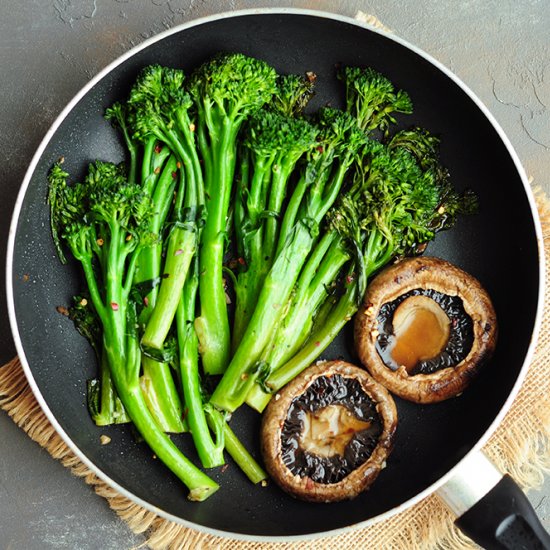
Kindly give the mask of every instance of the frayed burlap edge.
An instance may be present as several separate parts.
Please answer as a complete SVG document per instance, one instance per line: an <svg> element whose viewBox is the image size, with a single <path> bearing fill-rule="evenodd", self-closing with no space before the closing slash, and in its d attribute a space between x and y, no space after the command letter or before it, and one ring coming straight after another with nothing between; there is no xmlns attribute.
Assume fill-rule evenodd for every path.
<svg viewBox="0 0 550 550"><path fill-rule="evenodd" d="M366 548L400 550L413 548L461 550L477 547L454 527L452 516L436 496L431 496L411 508L383 522L334 537L294 543L263 543L230 540L195 531L163 519L122 496L92 473L68 448L52 426L39 406L28 384L18 359L15 358L0 369L0 405L25 432L74 474L93 487L96 493L106 499L111 507L133 532L145 534L147 541L143 544L155 550L168 549L218 549L230 547L237 550L291 550L347 548L352 549ZM512 407L484 450L502 471L510 473L525 490L542 485L544 474L550 472L550 316L545 315L535 355L523 385ZM550 203L542 191L536 190L535 195L542 222L546 255L550 257ZM545 313L550 305L550 292L546 292ZM547 266L546 287L550 278L550 273Z"/></svg>

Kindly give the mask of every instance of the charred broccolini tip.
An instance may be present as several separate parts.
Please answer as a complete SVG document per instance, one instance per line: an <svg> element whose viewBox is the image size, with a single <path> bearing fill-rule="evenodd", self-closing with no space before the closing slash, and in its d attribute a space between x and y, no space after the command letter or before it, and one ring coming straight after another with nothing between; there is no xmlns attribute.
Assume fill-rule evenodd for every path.
<svg viewBox="0 0 550 550"><path fill-rule="evenodd" d="M339 70L337 77L345 84L346 108L357 120L360 127L365 131L371 131L378 129L387 135L390 124L397 122L392 113L398 113L411 114L413 109L412 102L408 94L402 90L396 91L394 86L388 78L371 68L363 68L346 66Z"/></svg>
<svg viewBox="0 0 550 550"><path fill-rule="evenodd" d="M294 117L301 115L314 94L315 78L313 74L309 73L305 76L301 76L293 74L278 76L276 83L276 90L269 104L269 108L273 110L289 117Z"/></svg>

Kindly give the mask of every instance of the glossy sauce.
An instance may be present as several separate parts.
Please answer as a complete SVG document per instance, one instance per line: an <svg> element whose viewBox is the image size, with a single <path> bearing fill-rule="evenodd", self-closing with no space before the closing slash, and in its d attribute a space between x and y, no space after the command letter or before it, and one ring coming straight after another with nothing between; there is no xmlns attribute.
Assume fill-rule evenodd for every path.
<svg viewBox="0 0 550 550"><path fill-rule="evenodd" d="M394 363L405 367L409 373L419 362L434 358L444 350L449 339L451 322L444 310L433 300L426 296L412 296L401 303L396 310L393 317L394 335L393 345L388 350Z"/></svg>
<svg viewBox="0 0 550 550"><path fill-rule="evenodd" d="M377 315L377 329L379 333L374 344L381 359L388 368L395 371L404 363L409 375L429 374L444 368L452 368L459 364L468 354L473 344L473 321L464 309L464 305L460 297L447 295L429 288L417 288L405 293L394 300L382 305ZM443 327L432 331L424 327L433 324L428 315L420 314L418 321L419 325L411 323L410 332L404 328L408 323L408 315L404 315L405 310L398 314L398 311L404 303L421 297L431 301L431 307L427 307L439 320L439 325ZM428 359L417 359L422 355L431 355L438 346L438 342L426 346L428 350L418 344L422 340L426 340L426 334L436 332L442 340L447 322L444 318L448 319L449 333L442 350ZM417 358L414 365L414 358L406 359L405 350L411 347L415 350L414 354ZM400 337L396 343L396 332ZM441 316L441 309L446 316ZM411 319L416 319L416 313ZM415 301L408 303L414 305Z"/></svg>

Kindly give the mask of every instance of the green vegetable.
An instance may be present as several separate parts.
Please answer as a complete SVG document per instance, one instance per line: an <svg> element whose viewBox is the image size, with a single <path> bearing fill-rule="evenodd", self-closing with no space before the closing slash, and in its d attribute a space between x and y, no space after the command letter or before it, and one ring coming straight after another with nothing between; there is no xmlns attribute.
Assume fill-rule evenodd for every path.
<svg viewBox="0 0 550 550"><path fill-rule="evenodd" d="M136 114L130 105L118 102L106 111L106 118L121 128L125 141L130 153L130 171L128 179L131 183L137 183L137 164L141 160L141 191L152 200L153 213L149 221L149 228L152 234L157 236L156 241L141 251L137 263L134 284L158 280L161 274L162 233L164 224L171 207L173 194L178 176L176 159L170 152L169 147L163 147L152 133L144 135L143 145L135 138L132 128ZM143 354L142 359L143 372L140 380L144 396L155 419L165 432L179 433L185 430L182 418L182 405L169 366ZM151 316L158 294L158 285L154 284L143 298L143 307L139 317L140 324L145 325Z"/></svg>
<svg viewBox="0 0 550 550"><path fill-rule="evenodd" d="M195 145L194 124L189 116L193 101L183 87L185 77L182 71L154 65L145 68L140 74L130 93L129 104L133 110L134 122L137 136L147 143L154 137L168 146L177 160L177 166L181 168L172 214L171 227L166 246L166 258L162 275L162 280L154 308L148 320L142 340L143 346L161 350L172 325L190 264L198 245L199 229L203 223L204 211L204 190L199 158Z"/></svg>
<svg viewBox="0 0 550 550"><path fill-rule="evenodd" d="M324 107L310 117L303 114L312 96L315 74L279 76L268 64L241 54L222 54L203 64L187 80L182 70L153 65L142 69L126 103L114 103L105 116L120 128L129 154L128 170L103 161L91 164L84 183L69 185L59 162L48 177L52 236L61 261L65 261L64 243L83 267L89 299L77 298L70 314L78 330L92 343L100 365L99 378L88 383L89 408L96 424L103 425L131 420L152 451L189 487L191 500L205 500L219 486L190 462L164 432L189 431L204 468L222 466L224 448L253 483L264 482L266 474L229 428L228 415L244 402L262 412L273 394L318 358L356 312L371 277L387 263L408 255L421 253L437 232L453 225L458 214L475 210L476 198L470 193L459 194L451 187L447 171L439 164L438 139L419 127L389 134L399 114L412 113L411 98L377 71L345 66L337 75L344 85L346 110ZM224 274L232 281L236 297L235 320L230 335ZM238 252L237 273L222 264L231 238ZM223 375L214 389L210 387L216 376Z"/></svg>
<svg viewBox="0 0 550 550"><path fill-rule="evenodd" d="M250 320L266 275L273 264L277 242L281 212L289 178L299 159L316 145L318 130L304 119L292 118L267 109L263 109L249 119L245 133L242 139L240 180L237 184L234 215L235 231L239 256L244 260L244 267L238 275L235 287L236 297L235 319L232 337L232 348L236 350Z"/></svg>
<svg viewBox="0 0 550 550"><path fill-rule="evenodd" d="M296 75L278 75L276 82L276 90L268 105L269 108L287 117L295 117L301 115L314 94L315 76L310 73L309 76L303 77Z"/></svg>
<svg viewBox="0 0 550 550"><path fill-rule="evenodd" d="M396 134L387 146L378 145L369 147L368 154L362 157L362 164L356 175L352 188L340 197L335 207L328 215L328 235L332 235L352 257L352 263L346 269L346 275L340 296L335 303L329 302L329 311L324 313L323 321L306 338L300 337L299 346L293 348L294 356L285 356L286 363L273 365L263 383L263 389L257 384L246 401L260 412L266 406L272 392L276 391L295 377L318 357L357 310L365 292L368 279L391 260L399 257L418 253L424 245L435 237L435 232L452 226L458 213L470 213L474 205L470 194L460 195L452 189L445 170L439 165L437 154L437 139L424 131L415 130ZM283 336L291 347L299 326L293 319L308 319L310 324L320 305L305 302L306 306L293 304L292 315Z"/></svg>
<svg viewBox="0 0 550 550"><path fill-rule="evenodd" d="M179 364L184 397L187 411L186 416L197 452L204 467L211 468L224 464L223 449L224 449L223 422L219 421L212 424L215 437L215 442L211 437L208 427L205 407L209 409L209 405L204 405L200 384L198 359L199 361L198 342L194 327L196 300L198 285L198 261L194 260L192 267L184 287L181 301L178 307L176 316L179 353Z"/></svg>
<svg viewBox="0 0 550 550"><path fill-rule="evenodd" d="M67 186L68 174L56 163L49 174L49 199L54 237L58 244L63 240L74 257L82 266L90 297L101 323L104 351L112 380L127 413L138 431L160 460L170 468L190 490L190 500L204 500L218 489L218 485L191 463L160 428L149 410L139 383L141 357L137 335L137 316L135 304L129 299L139 255L143 247L150 245L154 239L149 229L149 221L152 214L151 202L138 185L128 182L123 167L99 161L90 165L84 182Z"/></svg>
<svg viewBox="0 0 550 550"><path fill-rule="evenodd" d="M243 121L269 100L275 91L276 72L264 62L239 54L227 54L218 56L199 67L191 77L189 86L197 111L197 136L204 167L206 206L208 214L201 236L200 257L200 283L199 288L201 313L195 322L204 369L207 374L222 374L230 361L230 332L223 276L223 260L227 238L226 224L236 163L237 137Z"/></svg>
<svg viewBox="0 0 550 550"><path fill-rule="evenodd" d="M360 127L366 131L380 130L387 136L390 123L397 122L392 113L397 112L411 115L413 109L411 100L407 93L402 90L396 92L392 83L384 76L371 68L362 68L346 66L338 74L338 78L344 82L346 95L346 110L356 118Z"/></svg>
<svg viewBox="0 0 550 550"><path fill-rule="evenodd" d="M69 318L73 321L78 332L87 339L95 353L99 366L99 378L92 379L87 381L87 401L90 414L96 425L101 426L130 422L122 404L114 389L107 363L106 357L102 347L102 332L100 320L86 296L74 296L73 304L69 309Z"/></svg>
<svg viewBox="0 0 550 550"><path fill-rule="evenodd" d="M247 328L226 372L213 393L210 401L217 407L231 412L243 403L250 388L264 367L261 356L285 311L285 307L305 261L319 233L320 223L338 195L346 174L355 161L357 152L366 138L352 117L346 113L332 108L323 108L319 118L319 146L309 153L309 159L289 200L281 225L275 259L265 278L257 303Z"/></svg>
<svg viewBox="0 0 550 550"><path fill-rule="evenodd" d="M235 462L252 483L257 484L265 481L268 477L266 473L242 444L232 430L222 414L212 406L208 411L207 418L209 426L213 429L217 429L221 421L223 424L223 433L225 444L225 448Z"/></svg>

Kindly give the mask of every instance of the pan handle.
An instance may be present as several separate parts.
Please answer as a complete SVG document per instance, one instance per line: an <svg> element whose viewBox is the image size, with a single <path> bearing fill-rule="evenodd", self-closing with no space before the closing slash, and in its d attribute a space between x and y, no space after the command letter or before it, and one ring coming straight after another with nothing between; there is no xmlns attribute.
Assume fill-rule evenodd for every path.
<svg viewBox="0 0 550 550"><path fill-rule="evenodd" d="M475 542L487 550L521 549L530 550L550 550L550 536L542 526L532 506L521 489L510 476L501 474L492 463L481 451L473 454L462 462L456 473L437 493L457 517L455 524Z"/></svg>

